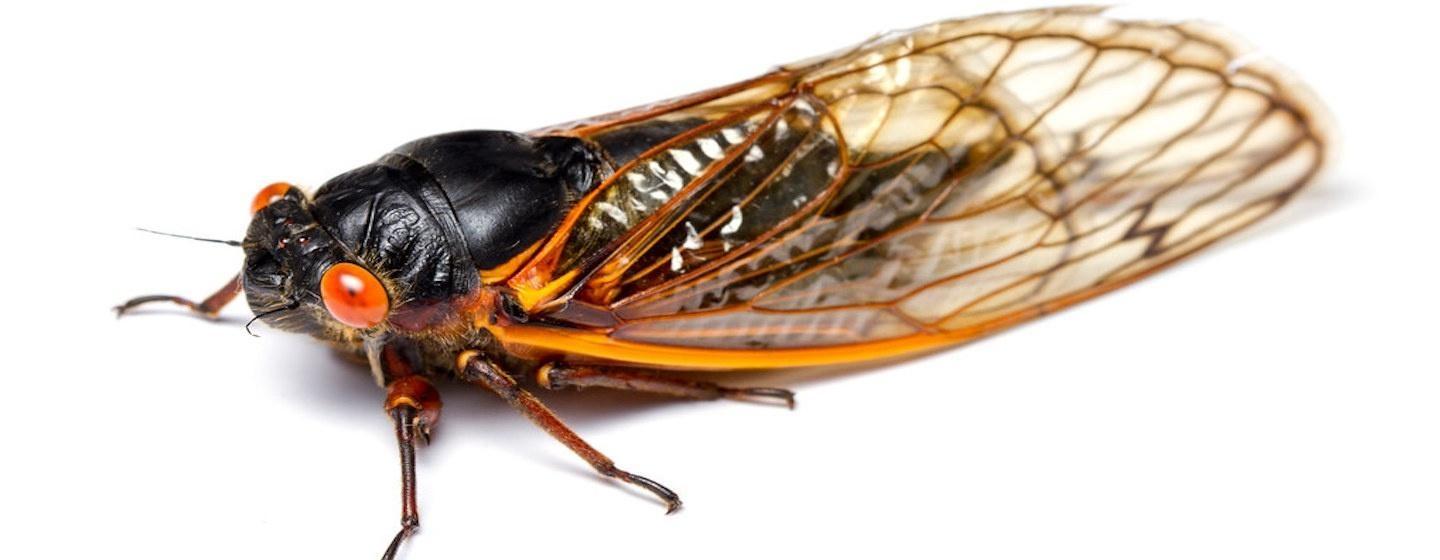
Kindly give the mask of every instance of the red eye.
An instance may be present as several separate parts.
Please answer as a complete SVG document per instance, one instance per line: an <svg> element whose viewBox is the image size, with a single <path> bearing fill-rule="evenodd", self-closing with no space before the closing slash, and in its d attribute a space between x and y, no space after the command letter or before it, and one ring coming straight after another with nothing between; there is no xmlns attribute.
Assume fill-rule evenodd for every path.
<svg viewBox="0 0 1440 560"><path fill-rule="evenodd" d="M257 213L262 209L285 195L290 189L295 188L291 184L283 182L277 182L264 187L253 199L251 208L252 214Z"/></svg>
<svg viewBox="0 0 1440 560"><path fill-rule="evenodd" d="M321 280L321 296L324 304L332 316L341 323L358 328L369 328L380 324L388 314L389 300L382 284L372 273L355 264L343 262L328 267Z"/></svg>

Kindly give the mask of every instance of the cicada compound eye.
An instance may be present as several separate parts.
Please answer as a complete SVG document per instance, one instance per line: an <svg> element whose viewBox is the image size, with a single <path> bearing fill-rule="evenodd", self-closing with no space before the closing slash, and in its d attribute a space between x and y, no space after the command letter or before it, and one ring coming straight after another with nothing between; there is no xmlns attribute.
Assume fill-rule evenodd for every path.
<svg viewBox="0 0 1440 560"><path fill-rule="evenodd" d="M294 186L285 182L277 182L266 186L253 198L251 210L252 215L258 212L270 204L283 197Z"/></svg>
<svg viewBox="0 0 1440 560"><path fill-rule="evenodd" d="M348 326L359 328L370 328L382 323L389 311L389 299L384 287L376 276L364 268L352 263L342 262L330 266L322 276L320 293L325 307L336 320Z"/></svg>

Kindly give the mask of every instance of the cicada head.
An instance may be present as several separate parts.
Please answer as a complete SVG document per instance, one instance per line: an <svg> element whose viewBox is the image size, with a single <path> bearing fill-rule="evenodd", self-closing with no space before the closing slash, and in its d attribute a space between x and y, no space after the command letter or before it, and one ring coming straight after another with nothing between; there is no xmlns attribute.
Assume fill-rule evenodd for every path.
<svg viewBox="0 0 1440 560"><path fill-rule="evenodd" d="M281 182L268 187L257 196L253 208L255 212L244 242L246 256L242 282L248 303L258 318L279 329L309 334L320 338L339 342L356 340L366 330L382 328L390 308L390 288L334 238L314 217L312 201L300 190Z"/></svg>

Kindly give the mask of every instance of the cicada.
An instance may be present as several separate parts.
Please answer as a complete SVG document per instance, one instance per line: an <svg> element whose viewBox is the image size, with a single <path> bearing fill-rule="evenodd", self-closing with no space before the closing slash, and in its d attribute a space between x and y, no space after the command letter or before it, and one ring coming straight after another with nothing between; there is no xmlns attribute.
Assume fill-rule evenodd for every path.
<svg viewBox="0 0 1440 560"><path fill-rule="evenodd" d="M198 303L171 295L136 298L118 309L165 299L211 317L242 291L257 318L278 329L308 334L368 361L399 442L402 472L402 525L383 556L388 559L418 526L413 456L440 420L441 400L433 381L449 377L493 392L605 475L650 491L672 512L682 504L676 493L648 478L623 470L566 426L528 387L551 390L600 387L703 399L728 398L794 404L790 390L727 386L666 375L665 370L748 370L865 362L951 346L1071 305L1140 279L1278 210L1315 176L1327 157L1328 120L1323 109L1294 77L1212 26L1115 20L1089 7L1014 12L954 20L875 37L855 47L777 69L750 80L659 103L528 132L463 131L414 140L309 192L283 182L268 186L254 199L242 271L214 295Z"/></svg>

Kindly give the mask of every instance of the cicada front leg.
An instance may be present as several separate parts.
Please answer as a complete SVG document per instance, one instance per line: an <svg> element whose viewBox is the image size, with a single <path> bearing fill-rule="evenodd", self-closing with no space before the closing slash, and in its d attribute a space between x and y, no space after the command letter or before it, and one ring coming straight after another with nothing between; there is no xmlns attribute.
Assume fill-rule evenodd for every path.
<svg viewBox="0 0 1440 560"><path fill-rule="evenodd" d="M399 450L402 485L402 503L401 526L382 556L382 560L392 560L402 542L420 528L416 494L416 481L415 464L416 442L428 443L430 431L438 421L441 408L441 401L438 393L426 378L416 375L406 375L398 378L388 384L385 408L393 422Z"/></svg>
<svg viewBox="0 0 1440 560"><path fill-rule="evenodd" d="M683 379L632 368L593 366L572 366L553 362L542 367L536 371L536 380L539 385L548 389L584 388L597 387L663 395L700 400L715 400L723 398L735 400L772 402L793 409L795 405L795 392L786 389L765 387L729 387L706 381Z"/></svg>
<svg viewBox="0 0 1440 560"><path fill-rule="evenodd" d="M668 513L673 513L681 507L682 502L676 493L651 479L619 469L614 462L582 439L535 396L521 387L514 378L476 351L466 351L459 356L457 364L458 376L461 380L483 386L496 394L542 429L590 464L599 474L646 489L666 503Z"/></svg>
<svg viewBox="0 0 1440 560"><path fill-rule="evenodd" d="M113 308L117 316L121 316L139 306L156 302L169 302L186 307L197 315L208 318L214 318L224 306L233 301L241 291L241 278L238 274L221 288L211 295L198 303L192 300L172 295L149 295L133 298Z"/></svg>
<svg viewBox="0 0 1440 560"><path fill-rule="evenodd" d="M392 539L382 556L382 560L393 560L401 544L419 529L419 518L416 494L416 479L415 460L417 443L428 444L431 432L438 423L442 406L440 395L428 379L421 374L416 356L410 348L380 341L366 349L372 356L371 364L385 384L386 392L384 409L392 421L398 445L401 471L401 527Z"/></svg>

